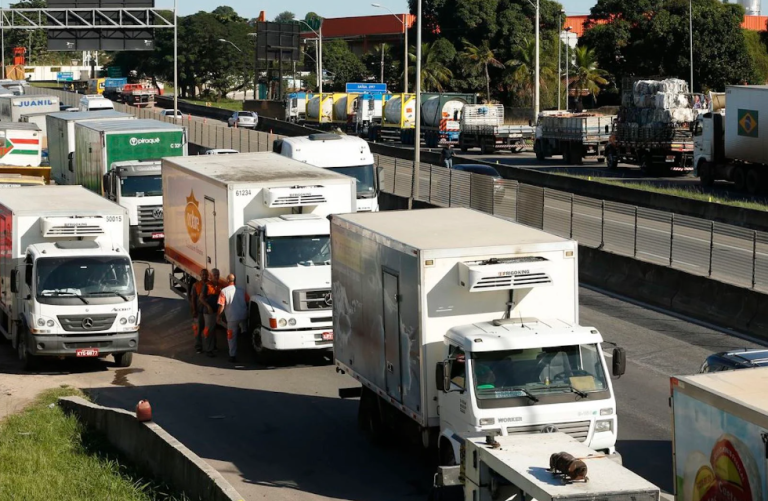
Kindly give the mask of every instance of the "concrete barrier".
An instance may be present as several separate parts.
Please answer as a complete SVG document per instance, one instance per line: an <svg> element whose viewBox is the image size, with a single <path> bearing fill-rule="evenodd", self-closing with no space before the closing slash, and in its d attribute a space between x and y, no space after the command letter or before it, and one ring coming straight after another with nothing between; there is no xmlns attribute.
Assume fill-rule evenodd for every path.
<svg viewBox="0 0 768 501"><path fill-rule="evenodd" d="M144 423L138 421L133 413L121 409L109 408L94 404L80 397L64 397L59 399L59 404L65 412L76 416L81 423L100 432L137 467L150 473L177 491L185 493L191 500L208 501L240 501L244 499L216 470L182 444L158 425L152 422Z"/></svg>

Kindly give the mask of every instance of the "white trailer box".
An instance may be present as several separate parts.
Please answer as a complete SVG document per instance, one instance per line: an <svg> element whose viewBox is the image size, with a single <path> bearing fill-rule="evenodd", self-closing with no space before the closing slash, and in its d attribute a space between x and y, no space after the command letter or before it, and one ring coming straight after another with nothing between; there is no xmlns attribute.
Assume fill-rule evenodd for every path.
<svg viewBox="0 0 768 501"><path fill-rule="evenodd" d="M9 122L0 122L0 165L6 165L40 167L41 163L41 132L37 124L17 122L13 123Z"/></svg>
<svg viewBox="0 0 768 501"><path fill-rule="evenodd" d="M251 325L256 352L266 356L265 350L277 350L329 348L331 327L330 308L330 251L328 214L355 212L356 190L354 178L305 164L271 152L225 155L164 158L162 172L166 258L174 267L170 281L177 292L185 293L185 287L198 279L202 268L221 270L222 278L232 271L251 296Z"/></svg>
<svg viewBox="0 0 768 501"><path fill-rule="evenodd" d="M768 368L753 368L671 378L671 402L673 414L673 452L676 501L719 500L723 499L761 501L768 499L768 393ZM729 97L729 111L732 105Z"/></svg>
<svg viewBox="0 0 768 501"><path fill-rule="evenodd" d="M755 86L727 86L726 93L727 112L725 114L725 157L729 159L757 164L768 165L768 113L768 86L763 85Z"/></svg>
<svg viewBox="0 0 768 501"><path fill-rule="evenodd" d="M43 150L48 150L47 133L47 119L48 113L34 113L32 114L26 114L21 116L20 121L22 123L31 123L36 125L40 129L41 137L41 146Z"/></svg>
<svg viewBox="0 0 768 501"><path fill-rule="evenodd" d="M429 432L438 427L441 434L441 458L447 449L458 460L458 436L482 434L488 429L502 434L538 431L550 425L574 436L596 450L614 451L616 436L615 400L600 346L602 339L596 329L578 326L577 242L465 208L351 214L331 217L334 320L334 353L338 369L348 373L364 385L361 410L369 421L366 398L378 396L383 403L372 408L395 408L416 422L430 443ZM445 366L457 391L446 392L437 386L436 367L453 360L455 370L465 372L460 380ZM484 387L476 370L481 366L493 366L498 387ZM572 359L571 369L562 368L565 358ZM394 418L382 416L383 422L393 422Z"/></svg>
<svg viewBox="0 0 768 501"><path fill-rule="evenodd" d="M58 97L53 96L33 95L27 96L0 96L0 121L7 122L18 122L22 115L37 113L52 113L60 111L60 101Z"/></svg>
<svg viewBox="0 0 768 501"><path fill-rule="evenodd" d="M75 130L75 124L87 121L101 121L135 119L134 115L112 111L101 111L97 112L64 112L48 114L46 119L48 132L49 154L49 160L51 168L51 177L57 184L65 184L66 176L65 170L69 172L74 172Z"/></svg>

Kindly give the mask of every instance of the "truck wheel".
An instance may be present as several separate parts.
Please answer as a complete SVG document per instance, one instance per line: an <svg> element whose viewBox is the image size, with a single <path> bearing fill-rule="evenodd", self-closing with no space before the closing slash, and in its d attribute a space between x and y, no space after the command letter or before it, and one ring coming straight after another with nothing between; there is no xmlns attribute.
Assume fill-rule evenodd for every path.
<svg viewBox="0 0 768 501"><path fill-rule="evenodd" d="M755 195L759 194L762 190L762 181L760 173L756 168L752 168L747 172L746 179L746 186L747 192L751 195Z"/></svg>
<svg viewBox="0 0 768 501"><path fill-rule="evenodd" d="M481 139L480 146L480 151L481 155L485 155L489 154L489 150L485 139Z"/></svg>
<svg viewBox="0 0 768 501"><path fill-rule="evenodd" d="M712 187L715 181L714 168L712 164L705 160L699 161L698 172L699 176L701 185L705 187Z"/></svg>
<svg viewBox="0 0 768 501"><path fill-rule="evenodd" d="M571 151L571 146L569 142L564 143L561 147L563 151L562 155L564 163L568 164L572 164Z"/></svg>
<svg viewBox="0 0 768 501"><path fill-rule="evenodd" d="M539 140L535 140L534 145L534 151L536 155L536 159L539 161L544 161L546 157L545 158L544 152L543 152L541 143Z"/></svg>
<svg viewBox="0 0 768 501"><path fill-rule="evenodd" d="M654 176L654 171L652 158L650 154L642 156L640 163L640 169L643 174L647 176Z"/></svg>
<svg viewBox="0 0 768 501"><path fill-rule="evenodd" d="M732 171L731 175L731 179L733 183L736 190L741 191L745 191L746 185L746 175L744 169L741 167L735 167Z"/></svg>
<svg viewBox="0 0 768 501"><path fill-rule="evenodd" d="M126 352L124 353L114 354L113 356L116 364L118 367L125 368L130 367L132 363L133 352Z"/></svg>
<svg viewBox="0 0 768 501"><path fill-rule="evenodd" d="M583 165L583 153L581 145L575 142L571 144L570 163L577 165Z"/></svg>
<svg viewBox="0 0 768 501"><path fill-rule="evenodd" d="M383 443L386 435L386 429L381 414L378 403L378 397L374 392L367 388L363 388L363 390L360 401L360 412L363 416L359 416L359 420L363 429L369 433L373 442L379 444Z"/></svg>
<svg viewBox="0 0 768 501"><path fill-rule="evenodd" d="M439 466L456 466L456 461L453 448L450 443L448 439L442 438L440 442L439 451Z"/></svg>
<svg viewBox="0 0 768 501"><path fill-rule="evenodd" d="M251 327L251 343L258 362L265 365L269 365L272 361L273 357L273 352L263 346L261 334L261 323L260 318L257 313L255 317L252 316Z"/></svg>
<svg viewBox="0 0 768 501"><path fill-rule="evenodd" d="M27 337L25 332L19 336L17 343L17 351L19 360L22 362L23 369L27 371L33 371L37 369L39 365L39 358L29 353L27 349Z"/></svg>

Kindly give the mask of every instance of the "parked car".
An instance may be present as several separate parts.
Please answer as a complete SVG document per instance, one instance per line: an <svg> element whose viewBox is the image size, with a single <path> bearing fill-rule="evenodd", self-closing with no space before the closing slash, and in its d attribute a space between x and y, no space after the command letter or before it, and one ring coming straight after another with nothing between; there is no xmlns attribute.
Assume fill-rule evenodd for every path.
<svg viewBox="0 0 768 501"><path fill-rule="evenodd" d="M215 155L232 154L236 154L240 153L239 151L232 149L210 149L205 152L206 155Z"/></svg>
<svg viewBox="0 0 768 501"><path fill-rule="evenodd" d="M172 109L165 109L161 111L160 116L163 117L173 117L174 115L174 110ZM176 110L176 115L175 120L178 121L183 120L184 116L182 112L180 110Z"/></svg>
<svg viewBox="0 0 768 501"><path fill-rule="evenodd" d="M255 129L258 123L258 115L256 112L246 111L240 111L234 113L228 120L228 126L231 127L253 128Z"/></svg>
<svg viewBox="0 0 768 501"><path fill-rule="evenodd" d="M718 353L710 355L701 366L700 373L707 373L749 368L764 367L768 367L768 349L741 349L731 351Z"/></svg>

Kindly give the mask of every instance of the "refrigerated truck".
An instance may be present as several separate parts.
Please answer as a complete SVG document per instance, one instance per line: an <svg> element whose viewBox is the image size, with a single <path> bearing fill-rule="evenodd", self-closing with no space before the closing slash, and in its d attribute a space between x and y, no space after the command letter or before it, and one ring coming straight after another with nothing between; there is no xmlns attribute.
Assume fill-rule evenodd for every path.
<svg viewBox="0 0 768 501"><path fill-rule="evenodd" d="M250 298L249 325L251 343L258 357L265 361L274 350L329 350L332 346L330 247L328 214L355 212L356 188L354 178L302 163L271 152L164 158L162 172L163 179L165 224L165 258L173 266L170 277L171 289L185 297L190 286L199 279L201 270L219 268L222 277L234 272L238 284L245 287Z"/></svg>
<svg viewBox="0 0 768 501"><path fill-rule="evenodd" d="M128 239L127 210L79 186L36 186L25 188L0 188L0 320L0 335L10 340L20 359L28 369L34 367L41 356L64 357L98 357L112 354L118 366L126 367L131 364L132 354L138 350L140 317L133 266L127 249ZM148 269L145 275L146 290L152 290L153 273Z"/></svg>
<svg viewBox="0 0 768 501"><path fill-rule="evenodd" d="M765 500L768 493L768 368L755 368L685 376L672 377L670 382L673 423L672 438L675 494L677 501L694 501L709 499Z"/></svg>
<svg viewBox="0 0 768 501"><path fill-rule="evenodd" d="M38 113L52 113L60 111L60 101L58 97L52 96L37 95L15 96L0 95L0 121L5 122L19 122L22 115Z"/></svg>
<svg viewBox="0 0 768 501"><path fill-rule="evenodd" d="M451 208L338 215L331 217L334 355L338 372L347 373L362 384L358 420L376 436L389 424L398 423L421 434L424 447L438 446L441 465L459 464L462 437L563 431L593 449L613 456L617 437L616 401L610 376L623 374L623 349L615 349L612 369L605 363L601 335L595 328L578 325L578 243L469 209ZM340 397L354 393L343 389Z"/></svg>
<svg viewBox="0 0 768 501"><path fill-rule="evenodd" d="M120 173L123 192L119 199L119 204L128 210L130 225L130 249L160 247L163 241L162 179L159 175L158 162L162 157L187 156L186 129L182 126L155 120L134 120L88 121L75 123L75 155L74 170L65 177L65 184L79 184L105 197L105 177L112 168L123 162L133 162L129 177L128 170ZM130 188L125 183L133 184Z"/></svg>
<svg viewBox="0 0 768 501"><path fill-rule="evenodd" d="M378 201L379 183L377 172L368 142L358 137L334 134L312 134L308 136L288 137L280 139L274 141L273 151L287 157L307 164L326 169L355 178L357 183L357 212L379 211Z"/></svg>
<svg viewBox="0 0 768 501"><path fill-rule="evenodd" d="M114 111L88 112L75 112L67 112L51 113L46 116L46 121L48 136L48 143L49 161L51 168L51 176L57 184L74 184L75 123L93 121L126 120L132 120L136 118L132 115Z"/></svg>
<svg viewBox="0 0 768 501"><path fill-rule="evenodd" d="M38 126L33 123L13 122L0 122L0 165L7 165L25 167L39 167L41 164L42 144L42 135Z"/></svg>
<svg viewBox="0 0 768 501"><path fill-rule="evenodd" d="M41 147L43 151L48 151L47 132L47 119L48 113L34 113L32 114L26 114L21 116L19 122L35 124L40 129Z"/></svg>

